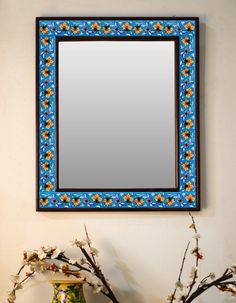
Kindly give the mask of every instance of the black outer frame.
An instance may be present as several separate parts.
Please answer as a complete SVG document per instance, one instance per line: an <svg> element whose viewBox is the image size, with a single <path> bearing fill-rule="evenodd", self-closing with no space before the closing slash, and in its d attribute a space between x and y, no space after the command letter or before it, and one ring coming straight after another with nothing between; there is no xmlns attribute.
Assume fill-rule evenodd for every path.
<svg viewBox="0 0 236 303"><path fill-rule="evenodd" d="M36 155L36 211L56 212L81 211L123 211L169 211L201 211L200 194L200 115L199 97L200 95L199 70L199 17L36 17L36 87ZM62 209L49 209L39 208L39 187L40 189L39 180L39 121L39 87L38 83L39 79L39 22L42 20L191 20L195 21L196 25L196 92L195 90L196 100L196 188L197 206L194 208L174 208L176 209L170 208L128 208L124 209L118 208L100 208L78 209L74 208ZM132 189L132 191L136 191L140 192L140 189L136 190ZM103 190L99 189L100 192L108 190ZM172 191L178 191L178 187L177 189ZM176 91L177 93L179 88L178 87ZM178 119L178 112L176 116ZM178 137L178 130L177 132L177 139ZM176 164L179 166L179 163ZM179 80L179 76L177 79ZM65 191L69 191L68 189Z"/></svg>

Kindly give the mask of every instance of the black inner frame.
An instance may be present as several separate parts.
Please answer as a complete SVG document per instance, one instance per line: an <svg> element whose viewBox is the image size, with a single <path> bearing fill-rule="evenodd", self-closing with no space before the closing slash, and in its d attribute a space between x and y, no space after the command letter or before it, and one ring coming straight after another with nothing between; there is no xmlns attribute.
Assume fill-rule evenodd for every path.
<svg viewBox="0 0 236 303"><path fill-rule="evenodd" d="M178 192L179 190L179 105L179 41L179 37L174 36L164 37L159 37L151 36L147 37L143 36L138 37L128 36L111 37L97 36L78 37L66 36L57 36L56 39L56 191L59 192L125 192ZM59 185L59 93L59 77L58 72L59 68L59 62L58 58L59 46L60 41L66 42L73 41L173 41L175 44L175 147L176 145L175 154L175 180L176 188L80 188L60 188Z"/></svg>

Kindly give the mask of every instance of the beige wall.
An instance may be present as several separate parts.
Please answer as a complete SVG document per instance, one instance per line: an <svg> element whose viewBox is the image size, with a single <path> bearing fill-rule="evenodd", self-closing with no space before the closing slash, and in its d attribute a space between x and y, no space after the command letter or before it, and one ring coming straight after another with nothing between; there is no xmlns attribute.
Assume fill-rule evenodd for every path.
<svg viewBox="0 0 236 303"><path fill-rule="evenodd" d="M222 272L226 266L236 261L236 251L235 230L236 226L235 167L236 129L235 125L236 103L235 98L236 48L235 36L236 26L236 0L230 0L105 0L0 0L0 131L1 135L0 152L0 214L0 301L4 303L10 284L8 277L19 267L21 252L26 248L36 248L43 244L57 244L63 248L70 250L70 240L83 235L83 224L86 223L97 247L101 252L100 261L112 282L117 288L123 302L136 303L157 303L164 302L167 294L173 289L185 244L192 234L188 229L189 219L187 213L97 213L35 213L35 206L35 35L34 21L36 16L133 16L137 15L148 16L200 16L201 24L201 159L203 210L195 215L202 237L201 247L207 257L200 267L201 275L210 271ZM19 294L17 302L39 303L50 302L51 290L44 277L39 277ZM234 300L213 290L196 302L202 303L230 303ZM107 302L102 298L92 298L88 291L88 302Z"/></svg>

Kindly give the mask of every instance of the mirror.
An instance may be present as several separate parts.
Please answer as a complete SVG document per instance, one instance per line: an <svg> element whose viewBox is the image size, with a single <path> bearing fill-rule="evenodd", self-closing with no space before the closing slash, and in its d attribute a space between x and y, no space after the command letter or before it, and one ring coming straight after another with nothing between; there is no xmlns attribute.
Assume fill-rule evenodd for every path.
<svg viewBox="0 0 236 303"><path fill-rule="evenodd" d="M125 188L172 188L176 186L175 126L176 122L175 115L175 41L117 41L113 40L101 41L68 41L59 41L58 55L59 91L59 100L58 104L59 112L59 188L88 188Z"/></svg>
<svg viewBox="0 0 236 303"><path fill-rule="evenodd" d="M37 128L37 211L72 210L200 210L199 192L199 120L198 116L199 82L198 36L199 32L199 19L194 17L182 18L83 18L41 17L36 19L36 38Z"/></svg>

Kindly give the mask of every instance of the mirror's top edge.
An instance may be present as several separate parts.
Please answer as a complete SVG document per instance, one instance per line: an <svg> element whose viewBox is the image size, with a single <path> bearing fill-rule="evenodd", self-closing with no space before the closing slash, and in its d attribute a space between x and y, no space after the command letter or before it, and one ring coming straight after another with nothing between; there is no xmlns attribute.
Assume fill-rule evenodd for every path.
<svg viewBox="0 0 236 303"><path fill-rule="evenodd" d="M95 16L97 17L88 16L84 17L78 16L80 17L70 16L67 17L63 16L52 17L50 16L45 16L41 17L36 17L36 21L45 20L188 20L199 21L199 17L194 16L188 17L189 16L183 17L184 16L179 17L175 16L171 17L159 17L157 16L153 17L145 16L139 17L141 16L133 17L124 16L120 17L108 17L110 16L103 17Z"/></svg>

